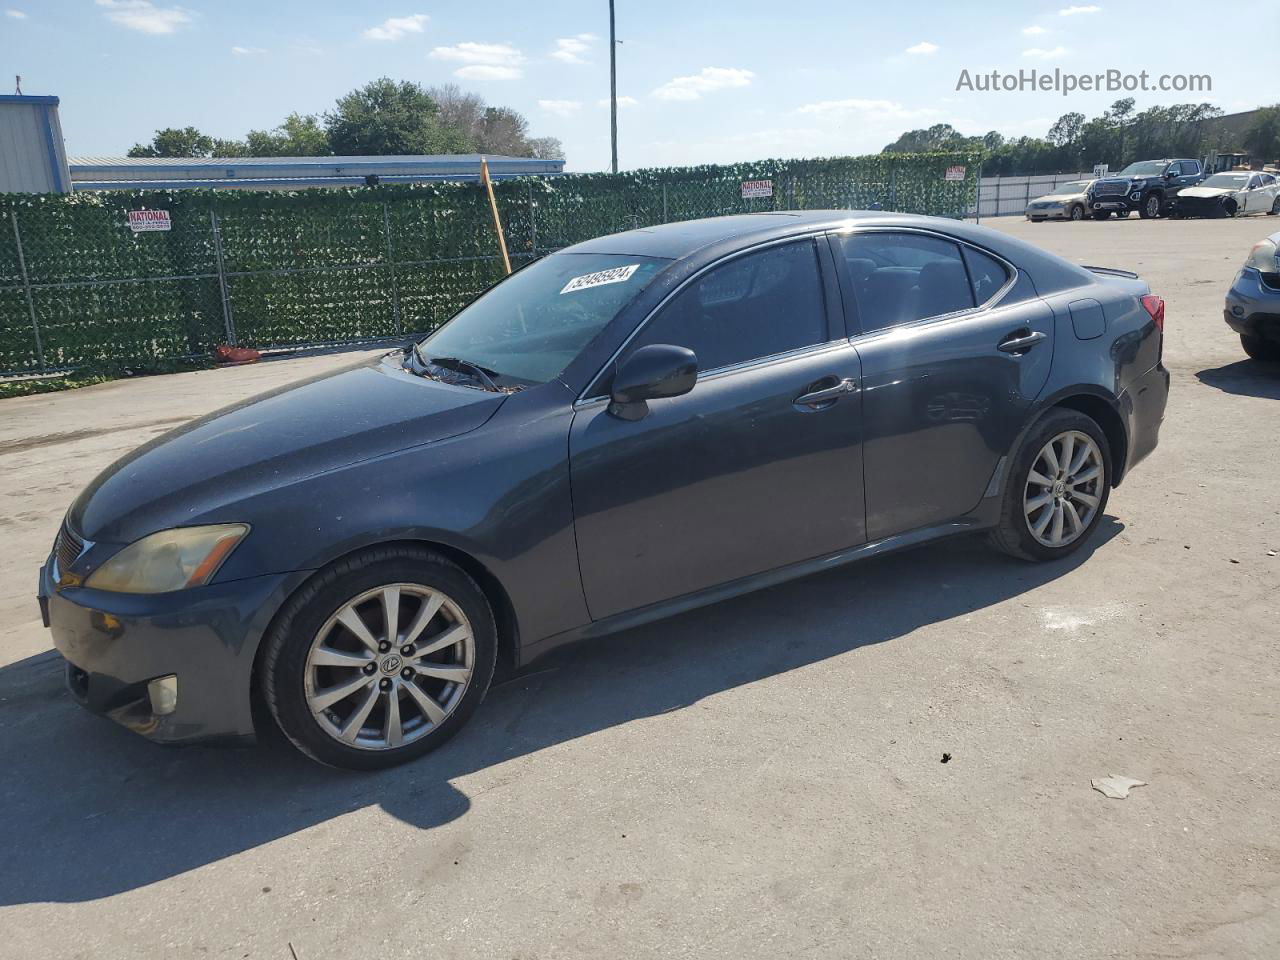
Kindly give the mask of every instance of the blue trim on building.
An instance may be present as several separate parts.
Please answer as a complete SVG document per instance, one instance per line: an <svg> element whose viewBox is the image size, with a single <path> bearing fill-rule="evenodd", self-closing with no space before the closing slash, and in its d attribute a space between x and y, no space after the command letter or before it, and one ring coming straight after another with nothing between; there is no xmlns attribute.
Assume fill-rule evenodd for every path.
<svg viewBox="0 0 1280 960"><path fill-rule="evenodd" d="M52 103L43 102L42 117L47 152L53 184L59 192L71 192L71 186L68 172L59 161L56 141L54 121L54 110L59 102L56 96L46 98L33 98L44 101L52 101Z"/></svg>
<svg viewBox="0 0 1280 960"><path fill-rule="evenodd" d="M14 95L0 95L0 102L7 103L28 104L52 106L58 106L61 100L56 96Z"/></svg>
<svg viewBox="0 0 1280 960"><path fill-rule="evenodd" d="M207 180L137 180L73 181L72 187L75 192L113 190L225 189L246 188L289 190L309 188L361 187L367 184L362 175L349 177L301 178L243 178ZM385 175L379 177L379 184L402 184L442 182L479 182L479 176L474 174L439 175ZM490 174L495 181L531 176L553 179L562 174Z"/></svg>

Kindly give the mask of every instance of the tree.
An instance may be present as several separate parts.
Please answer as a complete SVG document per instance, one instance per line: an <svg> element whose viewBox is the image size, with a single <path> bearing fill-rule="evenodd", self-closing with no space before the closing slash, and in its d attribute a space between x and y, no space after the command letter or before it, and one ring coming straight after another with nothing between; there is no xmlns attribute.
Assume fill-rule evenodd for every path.
<svg viewBox="0 0 1280 960"><path fill-rule="evenodd" d="M1243 144L1254 157L1266 160L1280 160L1280 103L1269 107L1261 108L1244 134Z"/></svg>
<svg viewBox="0 0 1280 960"><path fill-rule="evenodd" d="M566 157L561 141L554 137L540 137L528 139L529 155L538 159L563 161Z"/></svg>
<svg viewBox="0 0 1280 960"><path fill-rule="evenodd" d="M982 138L983 145L987 150L992 151L999 149L1006 141L1004 136L996 131L992 130L985 134Z"/></svg>
<svg viewBox="0 0 1280 960"><path fill-rule="evenodd" d="M212 156L222 158L244 157L253 155L250 151L248 144L244 141L215 138L213 142Z"/></svg>
<svg viewBox="0 0 1280 960"><path fill-rule="evenodd" d="M1086 119L1084 114L1077 112L1068 112L1057 119L1048 132L1047 137L1048 142L1059 147L1064 147L1074 144L1078 140Z"/></svg>
<svg viewBox="0 0 1280 960"><path fill-rule="evenodd" d="M480 129L487 104L479 94L464 91L454 83L439 86L427 88L427 93L437 104L437 120L443 128L452 132L464 145L460 147L461 152L477 152Z"/></svg>
<svg viewBox="0 0 1280 960"><path fill-rule="evenodd" d="M168 128L157 130L150 145L136 144L126 153L130 157L209 157L213 154L214 140L194 127L180 128Z"/></svg>
<svg viewBox="0 0 1280 960"><path fill-rule="evenodd" d="M925 129L919 129L906 132L895 141L884 148L883 152L928 152L946 150L966 149L976 146L981 147L981 141L977 138L966 138L953 128L950 124L940 123Z"/></svg>
<svg viewBox="0 0 1280 960"><path fill-rule="evenodd" d="M339 98L333 112L324 115L330 149L338 155L410 155L442 152L451 138L444 135L438 121L438 105L419 84L409 81L396 82L385 76Z"/></svg>
<svg viewBox="0 0 1280 960"><path fill-rule="evenodd" d="M512 156L520 156L527 155L529 150L527 138L528 124L524 117L516 111L505 107L487 107L481 119L477 140L478 152Z"/></svg>
<svg viewBox="0 0 1280 960"><path fill-rule="evenodd" d="M281 124L272 130L251 130L246 138L248 155L262 157L285 156L323 156L332 154L329 136L316 115L301 115L295 112L290 114Z"/></svg>

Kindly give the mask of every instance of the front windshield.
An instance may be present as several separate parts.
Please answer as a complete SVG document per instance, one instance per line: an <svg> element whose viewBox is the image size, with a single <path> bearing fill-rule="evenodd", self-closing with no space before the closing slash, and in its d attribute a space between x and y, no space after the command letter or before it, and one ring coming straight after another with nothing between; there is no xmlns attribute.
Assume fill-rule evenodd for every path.
<svg viewBox="0 0 1280 960"><path fill-rule="evenodd" d="M552 254L520 270L479 297L421 343L419 352L429 358L455 358L493 372L500 383L504 379L529 384L545 383L559 375L581 351L670 261L627 254Z"/></svg>
<svg viewBox="0 0 1280 960"><path fill-rule="evenodd" d="M1244 187L1248 179L1248 175L1232 174L1223 173L1213 175L1203 182L1200 186L1212 188L1224 188L1239 189Z"/></svg>
<svg viewBox="0 0 1280 960"><path fill-rule="evenodd" d="M1132 163L1119 172L1121 176L1156 176L1163 173L1167 165L1165 162L1157 161L1145 161Z"/></svg>

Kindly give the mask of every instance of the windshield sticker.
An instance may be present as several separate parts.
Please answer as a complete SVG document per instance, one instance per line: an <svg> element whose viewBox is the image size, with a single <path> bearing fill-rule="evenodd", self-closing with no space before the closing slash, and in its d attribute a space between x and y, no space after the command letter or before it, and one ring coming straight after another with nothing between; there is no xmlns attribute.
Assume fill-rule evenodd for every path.
<svg viewBox="0 0 1280 960"><path fill-rule="evenodd" d="M604 270L575 277L569 280L561 290L561 295L574 291L595 287L608 284L624 282L630 279L641 264L632 264Z"/></svg>

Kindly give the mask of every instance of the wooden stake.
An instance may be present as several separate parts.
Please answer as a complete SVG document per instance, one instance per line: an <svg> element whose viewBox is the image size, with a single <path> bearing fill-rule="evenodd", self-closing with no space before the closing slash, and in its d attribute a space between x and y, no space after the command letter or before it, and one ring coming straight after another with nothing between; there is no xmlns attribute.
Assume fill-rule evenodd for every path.
<svg viewBox="0 0 1280 960"><path fill-rule="evenodd" d="M486 189L495 229L497 236L503 263L506 274L510 275L512 271L509 257L492 182L490 177L486 158L482 157L480 162L481 166L481 179Z"/></svg>

